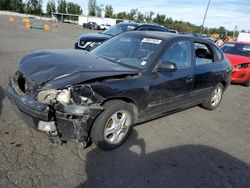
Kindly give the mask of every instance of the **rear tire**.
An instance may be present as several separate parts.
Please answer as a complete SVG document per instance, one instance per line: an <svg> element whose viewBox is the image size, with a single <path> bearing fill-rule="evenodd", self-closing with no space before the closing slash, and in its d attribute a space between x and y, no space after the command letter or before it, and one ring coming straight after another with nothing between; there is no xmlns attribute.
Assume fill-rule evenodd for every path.
<svg viewBox="0 0 250 188"><path fill-rule="evenodd" d="M107 102L104 106L104 110L96 119L91 130L91 137L93 142L99 147L104 150L110 150L114 149L118 147L125 142L131 132L134 121L134 116L132 107L127 103L123 101L117 100Z"/></svg>
<svg viewBox="0 0 250 188"><path fill-rule="evenodd" d="M221 101L223 94L224 90L224 86L220 83L218 83L214 88L211 94L210 95L210 96L206 101L201 104L202 107L208 110L212 110L216 109Z"/></svg>
<svg viewBox="0 0 250 188"><path fill-rule="evenodd" d="M246 82L242 83L243 86L249 87L250 85L250 75L248 79Z"/></svg>

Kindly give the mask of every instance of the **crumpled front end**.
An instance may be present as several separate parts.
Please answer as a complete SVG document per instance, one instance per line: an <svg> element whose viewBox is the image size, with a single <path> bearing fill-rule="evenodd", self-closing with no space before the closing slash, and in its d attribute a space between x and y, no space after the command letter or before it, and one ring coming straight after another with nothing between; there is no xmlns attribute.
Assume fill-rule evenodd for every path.
<svg viewBox="0 0 250 188"><path fill-rule="evenodd" d="M101 113L103 109L95 98L95 94L90 86L82 86L70 87L58 90L54 89L42 90L41 88L35 87L18 71L16 74L10 77L10 83L7 89L8 97L18 110L19 113L28 125L39 130L47 132L51 136L57 136L64 140L75 140L86 145L89 139L89 134L92 123L99 113Z"/></svg>

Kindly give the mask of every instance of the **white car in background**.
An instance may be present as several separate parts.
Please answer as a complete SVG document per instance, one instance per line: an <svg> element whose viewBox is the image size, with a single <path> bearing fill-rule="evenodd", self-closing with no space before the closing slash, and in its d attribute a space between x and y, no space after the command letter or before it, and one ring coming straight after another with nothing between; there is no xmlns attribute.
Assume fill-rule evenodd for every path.
<svg viewBox="0 0 250 188"><path fill-rule="evenodd" d="M100 24L100 29L103 30L109 29L111 26L110 24Z"/></svg>

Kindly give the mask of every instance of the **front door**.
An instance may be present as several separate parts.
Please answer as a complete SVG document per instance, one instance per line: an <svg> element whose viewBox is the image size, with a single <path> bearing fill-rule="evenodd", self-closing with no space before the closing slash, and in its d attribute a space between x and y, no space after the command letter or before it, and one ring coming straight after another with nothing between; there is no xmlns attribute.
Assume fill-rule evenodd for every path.
<svg viewBox="0 0 250 188"><path fill-rule="evenodd" d="M191 53L192 49L191 41L185 40L179 40L181 41L176 41L166 49L159 61L157 65L168 62L176 64L177 70L173 71L157 71L153 73L150 78L150 82L148 92L149 90L148 109L149 115L153 115L165 113L165 112L181 108L192 102L189 97L192 93L193 89L193 69Z"/></svg>

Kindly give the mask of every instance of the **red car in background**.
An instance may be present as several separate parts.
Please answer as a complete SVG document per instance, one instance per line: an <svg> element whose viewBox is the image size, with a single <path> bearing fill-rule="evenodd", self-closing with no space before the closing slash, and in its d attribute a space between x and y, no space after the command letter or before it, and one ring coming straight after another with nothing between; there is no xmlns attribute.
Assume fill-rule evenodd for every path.
<svg viewBox="0 0 250 188"><path fill-rule="evenodd" d="M229 43L225 43L221 48L221 49L224 53L232 65L232 74L231 78L232 82L239 83L246 86L250 86L250 42L227 42Z"/></svg>

